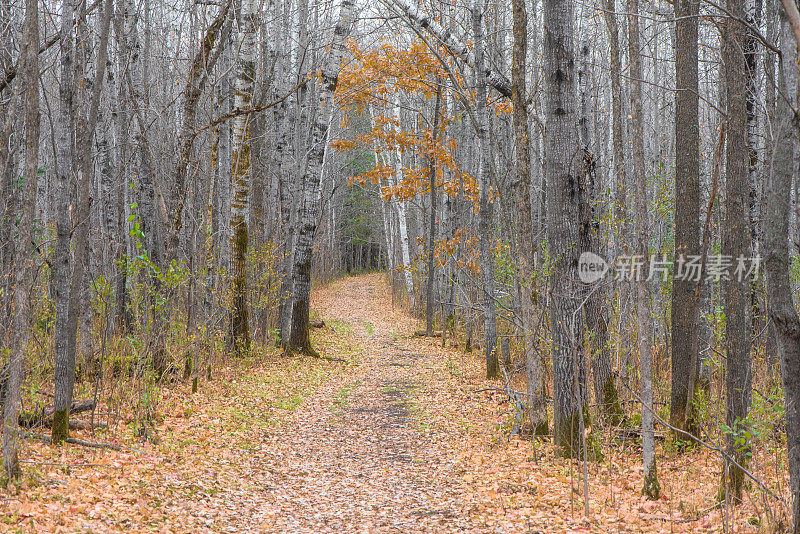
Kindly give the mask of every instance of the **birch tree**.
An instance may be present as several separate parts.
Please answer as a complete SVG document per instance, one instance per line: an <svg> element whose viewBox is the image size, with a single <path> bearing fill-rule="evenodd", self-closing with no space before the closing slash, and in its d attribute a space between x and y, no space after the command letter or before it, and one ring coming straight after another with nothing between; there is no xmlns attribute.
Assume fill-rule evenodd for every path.
<svg viewBox="0 0 800 534"><path fill-rule="evenodd" d="M329 123L333 112L335 91L346 42L353 23L355 12L354 0L341 0L339 18L333 32L331 50L319 75L315 89L317 98L316 113L312 126L308 159L304 169L301 213L292 269L294 285L292 292L291 311L291 328L287 349L295 351L314 354L314 350L311 346L309 334L312 252L317 224L319 205L319 187L326 147Z"/></svg>
<svg viewBox="0 0 800 534"><path fill-rule="evenodd" d="M249 238L247 220L249 201L249 184L252 173L251 162L251 122L249 114L240 114L234 119L233 134L232 171L233 197L231 203L231 226L232 234L230 248L232 256L231 268L232 280L233 307L231 317L231 334L237 354L249 350L250 342L247 296L247 273L246 264ZM256 48L255 35L257 18L256 0L244 0L242 4L240 16L240 44L235 87L234 107L237 112L249 109L252 105Z"/></svg>

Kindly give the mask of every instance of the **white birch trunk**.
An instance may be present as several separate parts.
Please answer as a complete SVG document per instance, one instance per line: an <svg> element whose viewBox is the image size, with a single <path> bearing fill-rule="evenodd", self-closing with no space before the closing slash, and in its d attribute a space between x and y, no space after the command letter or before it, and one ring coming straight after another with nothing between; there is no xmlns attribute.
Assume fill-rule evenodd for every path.
<svg viewBox="0 0 800 534"><path fill-rule="evenodd" d="M309 326L312 254L319 208L318 193L325 154L329 120L333 111L335 93L340 67L344 52L346 40L352 26L355 9L354 0L343 0L340 8L339 19L334 31L331 49L321 73L316 90L318 100L316 116L311 131L311 142L308 155L308 159L302 182L304 186L302 194L302 215L299 224L292 271L293 280L291 324L288 349L314 354L309 337Z"/></svg>

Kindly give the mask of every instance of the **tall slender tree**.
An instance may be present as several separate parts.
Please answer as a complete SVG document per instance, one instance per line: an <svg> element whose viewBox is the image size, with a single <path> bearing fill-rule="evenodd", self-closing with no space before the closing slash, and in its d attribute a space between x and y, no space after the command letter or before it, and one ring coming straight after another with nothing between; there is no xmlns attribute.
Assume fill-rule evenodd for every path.
<svg viewBox="0 0 800 534"><path fill-rule="evenodd" d="M670 412L670 425L681 430L691 429L691 413L695 389L698 345L699 308L696 296L697 279L687 264L700 255L700 221L699 152L700 145L699 124L698 61L698 22L699 0L675 0L676 29L675 159L675 265L671 306L672 332L672 378Z"/></svg>
<svg viewBox="0 0 800 534"><path fill-rule="evenodd" d="M544 53L543 72L545 83L544 113L546 122L545 133L545 174L547 178L547 239L552 263L549 306L552 342L554 417L554 442L565 455L577 455L581 449L580 419L586 400L585 375L581 335L582 327L581 301L584 292L577 271L579 250L574 246L579 240L579 199L583 169L582 156L577 137L576 64L574 54L574 34L573 27L574 5L572 0L545 0L543 5L544 15Z"/></svg>
<svg viewBox="0 0 800 534"><path fill-rule="evenodd" d="M31 314L30 304L33 275L37 267L34 246L34 226L35 202L39 173L39 145L40 135L39 68L38 56L39 30L38 0L25 0L24 41L26 46L22 48L21 69L23 80L25 123L25 155L20 210L17 226L16 255L16 265L14 275L14 306L12 340L10 345L8 371L3 402L3 418L2 449L4 474L10 481L18 478L21 472L18 458L19 436L18 421L25 355L28 343Z"/></svg>
<svg viewBox="0 0 800 534"><path fill-rule="evenodd" d="M765 267L769 315L775 326L781 365L781 372L785 395L785 414L790 483L792 499L792 533L800 534L800 319L793 302L790 276L789 225L791 209L791 193L794 163L796 157L794 140L800 136L800 118L797 113L797 103L800 97L798 82L797 49L800 44L800 14L795 0L782 0L784 8L780 13L781 27L780 95L776 116L780 118L773 150L772 172L767 181L764 194L766 210L764 234Z"/></svg>
<svg viewBox="0 0 800 534"><path fill-rule="evenodd" d="M740 0L728 0L727 7L731 17L726 20L722 51L725 76L727 111L725 206L725 222L723 236L722 253L738 263L751 257L751 238L749 214L750 183L749 178L750 157L747 135L747 81L745 56L743 52L746 30L739 20L743 20L745 15L744 2ZM725 363L726 405L726 424L729 428L726 437L726 451L740 465L747 465L747 441L743 444L738 441L750 431L745 420L749 410L751 395L750 312L750 281L740 272L724 282L726 357ZM745 475L739 467L726 460L723 471L723 490L727 490L732 502L740 502Z"/></svg>
<svg viewBox="0 0 800 534"><path fill-rule="evenodd" d="M67 0L62 5L60 39L61 67L59 83L59 106L55 124L57 144L56 179L56 242L52 267L53 284L56 313L55 322L55 363L54 420L52 430L52 440L54 444L62 443L68 436L68 412L71 404L75 379L75 346L70 344L74 337L69 334L70 323L68 318L72 272L70 247L72 232L72 222L70 218L71 185L77 176L74 161L74 126L75 104L74 100L75 72L75 53L74 32L77 0Z"/></svg>
<svg viewBox="0 0 800 534"><path fill-rule="evenodd" d="M544 391L544 371L541 358L534 347L534 306L532 280L534 250L533 225L531 213L530 178L530 167L531 163L526 90L527 51L528 37L527 11L524 0L512 0L513 31L512 72L512 94L515 148L516 156L515 164L516 182L515 192L516 204L516 220L519 237L519 263L520 287L523 327L523 334L525 338L525 358L528 400L528 413L535 435L544 435L549 432Z"/></svg>
<svg viewBox="0 0 800 534"><path fill-rule="evenodd" d="M335 103L334 98L346 41L352 27L355 11L354 0L341 0L338 22L334 29L331 50L319 75L318 83L315 88L317 100L316 112L311 131L311 142L307 162L303 171L301 206L301 214L292 270L294 284L291 305L291 330L288 342L289 350L314 353L309 337L312 252L317 225L319 205L319 187L328 136L328 130Z"/></svg>
<svg viewBox="0 0 800 534"><path fill-rule="evenodd" d="M484 321L484 343L487 378L496 378L499 374L499 361L497 351L497 316L495 298L495 268L492 248L493 234L492 230L493 192L490 181L492 160L488 134L489 122L486 84L485 71L485 38L482 24L483 4L480 0L475 0L471 9L473 35L475 44L474 49L474 63L476 75L476 107L478 147L479 158L478 163L479 216L478 227L481 286L480 290L482 298Z"/></svg>
<svg viewBox="0 0 800 534"><path fill-rule="evenodd" d="M230 248L232 256L231 266L233 305L231 316L231 334L234 347L238 354L250 349L250 340L247 295L247 272L246 265L249 237L247 219L249 200L250 178L252 174L251 159L251 150L252 146L250 114L240 114L234 119L233 136L232 170L233 196L231 203L231 226L232 234ZM255 74L256 34L257 13L255 0L244 0L240 13L240 42L235 89L234 107L237 112L248 110L252 105Z"/></svg>
<svg viewBox="0 0 800 534"><path fill-rule="evenodd" d="M633 168L635 188L635 223L637 252L644 260L642 264L646 264L649 252L647 176L645 172L642 97L642 76L639 23L639 0L628 0L628 52L629 58L632 135ZM643 494L653 500L658 499L660 494L655 455L655 448L653 422L653 385L651 340L652 336L648 273L640 272L636 284L636 312L640 361L640 390L642 401L642 442L644 477Z"/></svg>

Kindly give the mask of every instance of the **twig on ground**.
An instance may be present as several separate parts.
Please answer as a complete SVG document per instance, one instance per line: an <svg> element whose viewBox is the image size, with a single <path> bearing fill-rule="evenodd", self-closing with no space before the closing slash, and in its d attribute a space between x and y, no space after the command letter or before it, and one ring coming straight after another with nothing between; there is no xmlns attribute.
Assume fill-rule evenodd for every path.
<svg viewBox="0 0 800 534"><path fill-rule="evenodd" d="M82 446L92 448L108 449L118 451L123 448L121 445L108 443L91 442L75 438L68 438L64 441L68 443ZM24 434L27 437L41 440L47 443L51 443L51 437L46 435L28 432Z"/></svg>

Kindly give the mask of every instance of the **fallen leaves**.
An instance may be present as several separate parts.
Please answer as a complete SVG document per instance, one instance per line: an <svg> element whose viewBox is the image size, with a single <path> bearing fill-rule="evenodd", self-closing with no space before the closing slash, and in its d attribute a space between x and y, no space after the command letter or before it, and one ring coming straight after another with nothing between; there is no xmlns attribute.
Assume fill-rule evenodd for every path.
<svg viewBox="0 0 800 534"><path fill-rule="evenodd" d="M475 391L494 385L483 380L482 357L441 348L439 339L411 338L418 325L403 309L390 307L390 291L382 275L374 274L340 280L315 291L311 303L327 324L311 334L321 353L345 359L345 364L305 357L284 358L271 348L253 360L235 361L192 396L188 385L179 384L162 390L159 446L135 441L133 425L118 422L101 437L127 447L119 451L59 447L28 441L23 449L26 475L18 491L0 497L0 530L39 532L713 532L722 530L722 510L714 507L719 461L702 450L675 456L658 455L664 499L649 503L638 495L642 480L638 448L629 444L605 448L606 463L589 463L589 515L584 516L582 464L556 456L550 444L507 437L508 403L501 391ZM764 514L756 498L729 512L731 531L755 531Z"/></svg>

